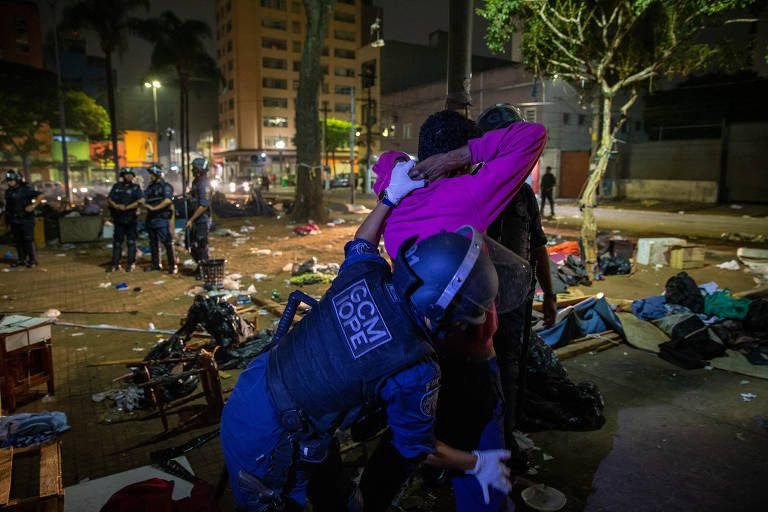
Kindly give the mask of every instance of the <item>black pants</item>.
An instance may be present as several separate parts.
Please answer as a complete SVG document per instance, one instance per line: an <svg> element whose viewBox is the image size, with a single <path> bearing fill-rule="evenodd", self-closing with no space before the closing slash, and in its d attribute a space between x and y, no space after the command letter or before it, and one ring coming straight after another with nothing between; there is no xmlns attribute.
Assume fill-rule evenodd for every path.
<svg viewBox="0 0 768 512"><path fill-rule="evenodd" d="M550 208L551 216L555 216L554 210L553 189L545 190L542 189L541 194L541 206L540 210L542 215L544 215L545 206L548 199L550 204Z"/></svg>
<svg viewBox="0 0 768 512"><path fill-rule="evenodd" d="M135 263L136 255L137 227L137 221L133 220L128 222L121 222L114 219L113 249L112 254L112 266L118 266L121 258L123 238L126 240L126 258L129 266Z"/></svg>
<svg viewBox="0 0 768 512"><path fill-rule="evenodd" d="M160 245L162 244L166 251L169 269L176 267L175 255L175 251L173 243L173 238L171 230L171 220L157 217L147 220L146 227L149 237L151 253L152 268L160 268Z"/></svg>
<svg viewBox="0 0 768 512"><path fill-rule="evenodd" d="M18 262L22 264L38 264L36 246L34 239L34 219L17 222L11 222L10 228L14 241L18 256Z"/></svg>
<svg viewBox="0 0 768 512"><path fill-rule="evenodd" d="M190 237L190 252L196 263L204 262L209 260L208 240L209 230L209 225L207 221L203 222L198 222L194 223L189 235Z"/></svg>

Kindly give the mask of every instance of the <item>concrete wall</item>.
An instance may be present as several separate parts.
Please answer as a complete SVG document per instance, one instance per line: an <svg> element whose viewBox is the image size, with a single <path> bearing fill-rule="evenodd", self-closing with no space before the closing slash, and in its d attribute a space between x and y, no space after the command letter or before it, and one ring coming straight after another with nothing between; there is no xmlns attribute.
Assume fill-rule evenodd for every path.
<svg viewBox="0 0 768 512"><path fill-rule="evenodd" d="M679 180L649 179L623 179L613 181L611 189L613 197L621 197L635 199L655 199L677 201L709 203L715 203L717 199L717 181Z"/></svg>

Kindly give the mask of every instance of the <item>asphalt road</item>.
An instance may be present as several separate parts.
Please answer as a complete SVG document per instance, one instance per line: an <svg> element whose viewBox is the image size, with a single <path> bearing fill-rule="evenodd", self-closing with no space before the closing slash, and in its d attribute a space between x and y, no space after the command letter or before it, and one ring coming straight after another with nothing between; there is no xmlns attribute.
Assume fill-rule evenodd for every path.
<svg viewBox="0 0 768 512"><path fill-rule="evenodd" d="M768 217L751 217L688 213L674 213L645 210L610 208L597 207L595 213L599 229L616 229L629 232L661 234L675 236L695 236L707 238L720 238L723 233L753 236L761 235L768 238ZM563 227L579 227L581 223L581 216L577 207L556 205L556 219L550 222Z"/></svg>

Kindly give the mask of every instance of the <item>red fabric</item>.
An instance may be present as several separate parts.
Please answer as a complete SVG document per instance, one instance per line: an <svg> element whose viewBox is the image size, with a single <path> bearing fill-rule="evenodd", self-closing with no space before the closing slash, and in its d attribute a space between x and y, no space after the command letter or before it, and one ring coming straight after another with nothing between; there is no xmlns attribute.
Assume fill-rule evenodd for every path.
<svg viewBox="0 0 768 512"><path fill-rule="evenodd" d="M578 242L574 241L569 241L547 248L547 250L550 255L554 254L571 255L580 255L580 251L579 249Z"/></svg>
<svg viewBox="0 0 768 512"><path fill-rule="evenodd" d="M319 226L313 223L307 223L294 228L294 232L300 235L307 235L314 232L319 233L321 232Z"/></svg>
<svg viewBox="0 0 768 512"><path fill-rule="evenodd" d="M493 335L496 331L498 326L498 318L495 309L487 313L485 323L481 325L469 325L466 330L456 332L442 340L436 342L439 350L444 353L469 357L475 357L482 358L490 355L493 344Z"/></svg>
<svg viewBox="0 0 768 512"><path fill-rule="evenodd" d="M190 496L173 502L172 496L175 482L158 478L153 478L144 481L131 484L114 493L99 512L221 512L216 502L213 489L207 482L200 480L193 487Z"/></svg>

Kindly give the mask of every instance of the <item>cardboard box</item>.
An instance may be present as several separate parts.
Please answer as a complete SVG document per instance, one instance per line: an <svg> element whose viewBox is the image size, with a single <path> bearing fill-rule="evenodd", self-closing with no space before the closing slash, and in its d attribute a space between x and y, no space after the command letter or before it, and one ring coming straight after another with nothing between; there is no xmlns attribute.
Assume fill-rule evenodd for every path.
<svg viewBox="0 0 768 512"><path fill-rule="evenodd" d="M636 263L644 265L652 265L659 264L664 265L668 264L666 254L671 246L682 246L687 245L687 240L679 238L667 237L669 238L638 238Z"/></svg>
<svg viewBox="0 0 768 512"><path fill-rule="evenodd" d="M704 250L703 246L694 244L685 244L687 245L673 246L670 249L670 267L677 269L685 269L698 268L703 266L704 254Z"/></svg>

